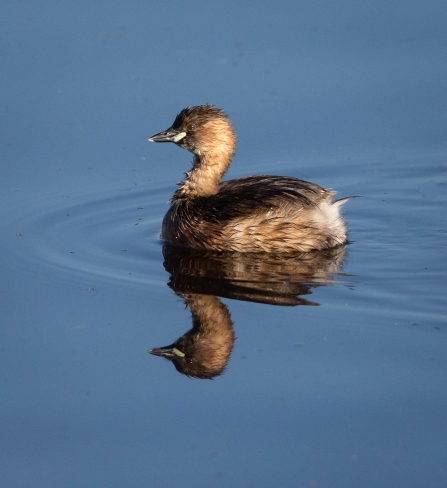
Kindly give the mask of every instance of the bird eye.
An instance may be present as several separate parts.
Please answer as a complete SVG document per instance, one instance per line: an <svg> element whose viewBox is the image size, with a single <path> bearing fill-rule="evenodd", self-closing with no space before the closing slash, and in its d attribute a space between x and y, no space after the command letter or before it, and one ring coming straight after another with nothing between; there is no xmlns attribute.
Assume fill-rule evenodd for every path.
<svg viewBox="0 0 447 488"><path fill-rule="evenodd" d="M195 124L191 123L189 123L186 128L188 132L189 131L194 131L196 128Z"/></svg>

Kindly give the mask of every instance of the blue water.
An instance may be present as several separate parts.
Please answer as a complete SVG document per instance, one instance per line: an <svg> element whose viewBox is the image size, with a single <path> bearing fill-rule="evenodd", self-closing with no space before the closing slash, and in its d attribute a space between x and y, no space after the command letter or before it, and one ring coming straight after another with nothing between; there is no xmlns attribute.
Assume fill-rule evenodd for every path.
<svg viewBox="0 0 447 488"><path fill-rule="evenodd" d="M332 3L183 2L3 2L0 8L1 95L1 264L0 473L5 487L239 486L356 487L399 487L444 486L447 478L446 360L447 198L446 2L343 2ZM192 157L173 145L148 144L147 137L168 127L180 108L208 102L227 110L240 140L229 178L258 173L283 174L303 178L337 190L340 196L360 195L345 205L351 242L341 255L272 262L267 258L171 256L158 237L166 204ZM171 344L192 328L191 311L185 308L185 297L199 302L202 297L216 296L228 309L236 338L224 374L209 381L182 376L168 360L148 354L147 349Z"/></svg>

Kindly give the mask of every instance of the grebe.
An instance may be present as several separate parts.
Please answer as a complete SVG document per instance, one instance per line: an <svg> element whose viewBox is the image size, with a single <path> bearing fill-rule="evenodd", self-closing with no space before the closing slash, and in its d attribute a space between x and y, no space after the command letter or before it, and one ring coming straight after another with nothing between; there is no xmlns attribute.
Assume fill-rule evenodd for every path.
<svg viewBox="0 0 447 488"><path fill-rule="evenodd" d="M192 168L180 183L170 200L171 206L163 220L161 238L171 243L192 248L219 251L264 252L283 252L320 250L332 248L347 243L346 226L339 208L348 198L333 201L335 192L293 177L281 176L251 176L221 182L230 164L235 150L236 136L232 126L225 113L211 104L184 108L176 117L171 127L149 138L153 142L172 142L194 154Z"/></svg>

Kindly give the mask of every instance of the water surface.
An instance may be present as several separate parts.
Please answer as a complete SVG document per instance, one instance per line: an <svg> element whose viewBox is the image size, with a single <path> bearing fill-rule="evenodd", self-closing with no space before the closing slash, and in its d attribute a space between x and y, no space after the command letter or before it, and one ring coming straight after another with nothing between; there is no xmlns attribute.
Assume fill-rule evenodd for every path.
<svg viewBox="0 0 447 488"><path fill-rule="evenodd" d="M1 456L1 475L6 487L117 486L200 486L401 487L442 486L446 478L446 301L446 185L445 10L444 2L367 5L318 2L309 8L286 2L280 5L176 3L89 4L5 2L2 7L2 100L1 191L2 243ZM150 145L146 137L167 127L182 107L207 101L227 110L240 139L229 177L264 173L294 175L336 189L340 196L360 195L344 205L352 242L337 255L287 259L192 255L164 248L158 236L167 201L192 157L172 145ZM171 344L192 329L192 303L234 333L234 343L226 355L225 372L211 380L190 378L178 372L169 361L149 354L146 350Z"/></svg>

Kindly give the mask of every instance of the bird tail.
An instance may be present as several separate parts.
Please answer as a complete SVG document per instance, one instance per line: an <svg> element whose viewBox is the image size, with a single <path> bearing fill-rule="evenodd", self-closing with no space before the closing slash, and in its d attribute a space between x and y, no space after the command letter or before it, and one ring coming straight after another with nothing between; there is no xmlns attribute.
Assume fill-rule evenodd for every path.
<svg viewBox="0 0 447 488"><path fill-rule="evenodd" d="M349 196L347 197L346 197L336 200L332 202L333 205L340 206L347 202L349 200L354 198L358 198L360 196Z"/></svg>

